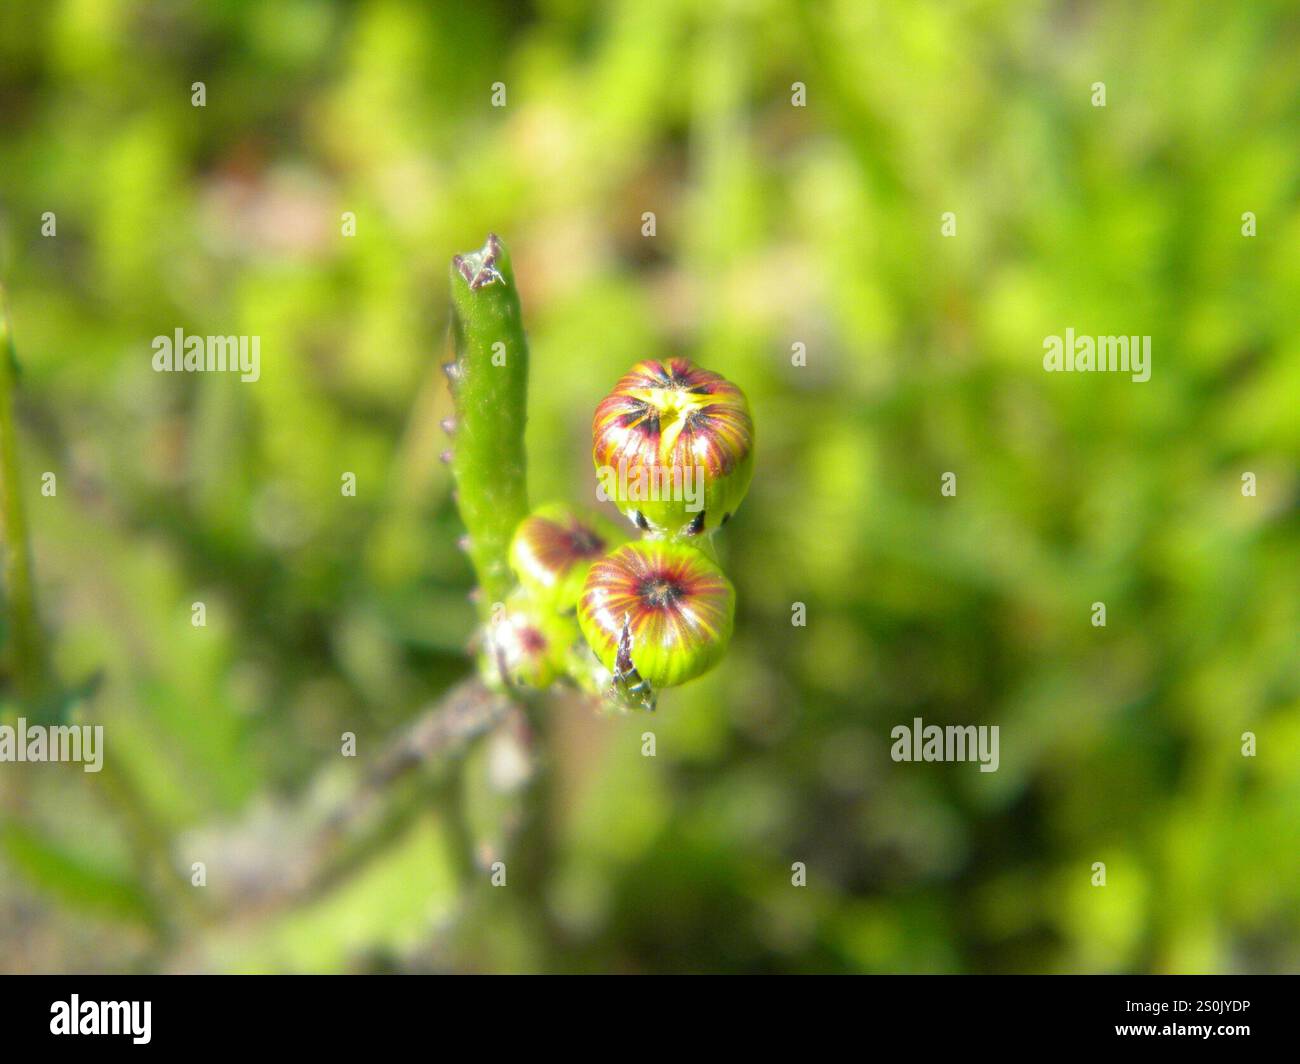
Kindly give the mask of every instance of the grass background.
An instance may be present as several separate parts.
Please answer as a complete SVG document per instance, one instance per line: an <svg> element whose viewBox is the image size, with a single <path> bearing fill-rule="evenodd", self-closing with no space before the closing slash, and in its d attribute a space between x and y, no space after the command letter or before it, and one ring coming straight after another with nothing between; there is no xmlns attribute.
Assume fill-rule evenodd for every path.
<svg viewBox="0 0 1300 1064"><path fill-rule="evenodd" d="M1299 419L1300 27L1293 4L705 2L177 3L19 0L0 9L0 255L22 367L19 434L43 615L64 680L103 676L83 715L107 729L111 786L68 767L0 765L0 969L836 971L1295 971L1300 965ZM433 800L330 894L272 917L211 920L187 870L205 860L212 892L240 898L237 869L263 867L295 837L291 815L344 785L338 736L353 730L364 758L467 670L470 580L440 452L448 259L494 230L512 246L533 352L529 441L533 498L593 499L589 414L633 360L681 352L743 384L760 433L755 486L724 537L740 601L732 653L716 672L665 697L655 719L603 720L576 703L556 705L554 849L543 885L458 886L444 801ZM261 380L152 373L150 340L175 330L261 336ZM931 723L1000 725L1001 770L891 762L889 730L918 716ZM1042 340L1066 329L1152 336L1152 379L1043 373ZM509 813L485 748L466 766L467 815L487 851L504 839ZM57 472L57 497L39 494L43 471ZM190 626L192 602L206 603L207 628ZM340 496L342 472L356 472L357 497ZM806 862L808 886L791 887L792 862Z"/></svg>

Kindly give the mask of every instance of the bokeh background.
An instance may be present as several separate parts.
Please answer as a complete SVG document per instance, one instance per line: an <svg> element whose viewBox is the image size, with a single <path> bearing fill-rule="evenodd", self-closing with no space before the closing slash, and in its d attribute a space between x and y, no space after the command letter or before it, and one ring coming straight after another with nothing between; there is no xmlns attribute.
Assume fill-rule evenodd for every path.
<svg viewBox="0 0 1300 1064"><path fill-rule="evenodd" d="M1300 24L1293 4L801 3L785 0L191 3L21 0L0 7L0 260L20 359L19 442L43 619L61 681L89 693L64 712L106 728L109 764L99 778L71 766L0 765L0 970L1289 972L1300 968L1300 542L1296 511L1300 446ZM605 718L573 698L551 706L545 853L496 889L456 851L511 857L534 833L511 838L519 746L500 736L405 805L383 837L323 892L263 914L240 904L255 878L292 876L296 841L402 726L470 669L470 574L440 452L448 261L494 230L512 246L532 349L530 448L532 497L594 500L588 429L594 403L635 359L682 353L742 384L760 432L757 476L722 548L740 598L733 652L708 677L666 695L655 718ZM175 330L261 336L261 381L151 372L151 338ZM1043 373L1042 340L1064 332L1152 335L1152 378ZM937 724L998 724L1002 766L893 763L889 730L918 716ZM359 758L340 758L342 732L357 733ZM206 863L208 887L190 886L192 862Z"/></svg>

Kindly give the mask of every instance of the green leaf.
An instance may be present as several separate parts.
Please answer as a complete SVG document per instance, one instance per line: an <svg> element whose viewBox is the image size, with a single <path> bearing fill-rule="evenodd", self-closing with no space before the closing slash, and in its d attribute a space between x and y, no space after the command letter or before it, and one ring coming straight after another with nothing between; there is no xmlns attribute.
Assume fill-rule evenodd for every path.
<svg viewBox="0 0 1300 1064"><path fill-rule="evenodd" d="M84 855L50 841L29 827L11 819L2 819L0 823L0 851L12 867L30 881L33 886L46 891L74 907L128 920L153 923L154 914L145 894L132 879L93 862Z"/></svg>

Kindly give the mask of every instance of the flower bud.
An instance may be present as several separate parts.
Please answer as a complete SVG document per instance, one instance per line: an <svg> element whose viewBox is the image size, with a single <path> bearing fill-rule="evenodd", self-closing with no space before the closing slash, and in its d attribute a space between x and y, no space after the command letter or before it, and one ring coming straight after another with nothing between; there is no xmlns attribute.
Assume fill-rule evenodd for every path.
<svg viewBox="0 0 1300 1064"><path fill-rule="evenodd" d="M722 658L731 635L734 617L734 589L718 566L693 547L679 542L654 540L625 544L591 565L578 607L580 629L599 660L614 676L615 686L639 679L654 688L672 686L704 673Z"/></svg>
<svg viewBox="0 0 1300 1064"><path fill-rule="evenodd" d="M753 422L744 393L720 375L695 366L686 359L676 358L663 362L651 359L636 364L597 407L593 422L593 457L603 497L609 497L639 527L659 535L688 536L714 531L731 517L747 492L753 469Z"/></svg>
<svg viewBox="0 0 1300 1064"><path fill-rule="evenodd" d="M591 564L624 538L606 521L557 502L538 508L518 525L511 542L509 554L511 569L536 601L561 612L573 612Z"/></svg>
<svg viewBox="0 0 1300 1064"><path fill-rule="evenodd" d="M560 617L534 602L520 589L515 589L504 603L495 604L487 623L483 669L484 678L495 686L500 681L518 686L541 689L547 687L564 672L573 641L579 636L573 620Z"/></svg>

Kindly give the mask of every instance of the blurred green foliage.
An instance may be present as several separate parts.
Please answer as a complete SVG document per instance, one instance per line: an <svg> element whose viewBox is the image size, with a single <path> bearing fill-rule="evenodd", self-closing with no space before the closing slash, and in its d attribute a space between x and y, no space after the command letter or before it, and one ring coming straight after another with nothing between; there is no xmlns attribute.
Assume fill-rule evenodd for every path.
<svg viewBox="0 0 1300 1064"><path fill-rule="evenodd" d="M62 678L103 677L82 715L105 726L115 782L101 787L74 767L0 765L0 969L939 971L1268 971L1300 968L1300 685L1297 681L1300 308L1300 29L1292 4L800 3L795 0L430 4L413 1L193 3L21 0L0 7L0 273L10 290L21 371L20 430L41 604ZM441 451L448 259L494 230L511 243L533 350L528 442L533 499L591 499L589 415L633 360L682 352L747 389L759 431L757 475L723 547L739 600L733 651L719 670L663 699L655 718L602 719L577 702L554 706L552 849L544 885L458 888L444 803L437 800L333 892L260 920L201 922L188 869L205 859L211 891L232 878L206 837L313 793L352 730L363 760L468 668L469 578ZM889 729L914 719L1001 726L1001 770L891 762ZM1152 379L1043 373L1042 340L1065 330L1153 336ZM151 372L151 338L174 331L261 336L261 380ZM470 822L491 848L510 812L490 788L487 747L465 769ZM171 862L174 898L159 894L153 861Z"/></svg>

